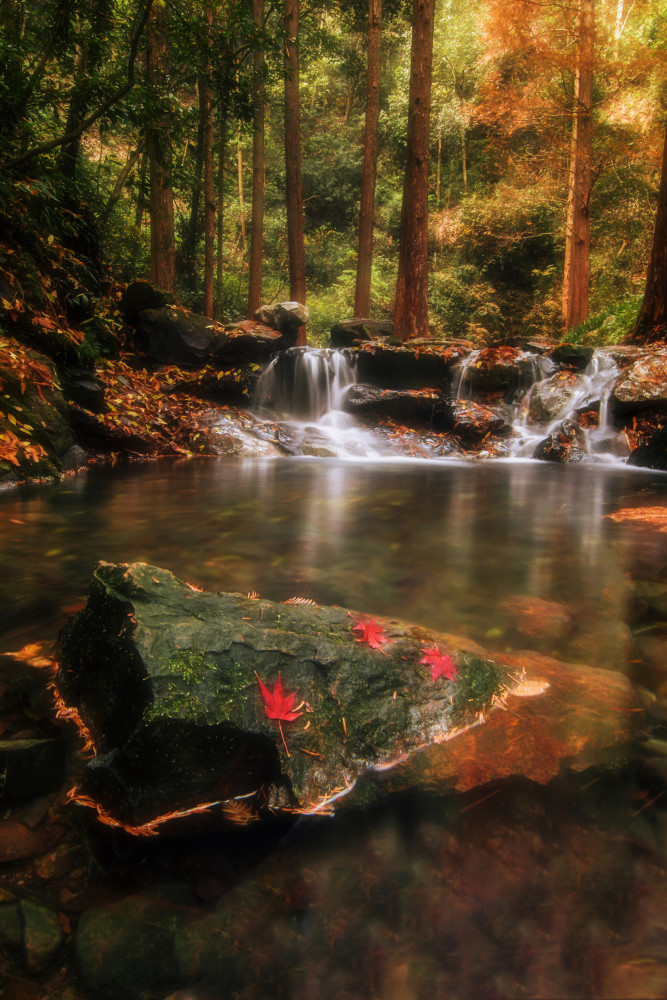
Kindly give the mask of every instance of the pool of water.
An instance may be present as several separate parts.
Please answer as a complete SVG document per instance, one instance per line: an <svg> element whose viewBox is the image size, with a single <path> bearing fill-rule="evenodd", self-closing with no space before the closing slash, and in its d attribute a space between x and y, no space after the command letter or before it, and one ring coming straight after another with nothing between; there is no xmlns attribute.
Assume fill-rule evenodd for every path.
<svg viewBox="0 0 667 1000"><path fill-rule="evenodd" d="M208 830L139 842L72 819L65 843L74 869L45 882L30 864L12 871L13 882L64 907L72 930L83 912L120 914L86 953L68 936L57 964L40 981L19 962L0 958L10 1000L50 997L72 1000L268 1000L449 1000L453 998L660 997L667 996L667 769L649 769L644 761L564 775L544 788L520 778L458 795L413 795L375 810L277 829ZM208 590L255 591L276 601L297 595L470 636L490 648L535 648L560 658L616 669L664 694L663 672L638 657L631 630L641 630L646 588L664 585L667 536L607 517L622 508L667 505L667 476L615 466L554 466L544 463L357 462L289 459L157 463L96 470L53 487L31 486L0 496L0 652L54 636L83 601L96 561L151 561ZM560 610L559 627L534 630L511 611L538 601ZM190 982L182 955L197 953L206 972ZM162 933L162 919L178 932Z"/></svg>
<svg viewBox="0 0 667 1000"><path fill-rule="evenodd" d="M465 634L493 647L514 648L532 645L505 604L518 597L562 602L572 620L556 637L535 639L541 650L557 657L625 670L630 659L626 626L631 624L634 582L665 562L666 536L618 524L605 517L620 508L667 503L667 476L617 467L553 466L546 463L437 463L406 461L367 464L332 460L285 459L170 462L95 471L53 487L25 487L0 498L0 649L16 648L17 643L52 638L84 598L96 561L143 561L160 565L204 589L259 593L276 601L299 595L375 614L393 615L444 631Z"/></svg>

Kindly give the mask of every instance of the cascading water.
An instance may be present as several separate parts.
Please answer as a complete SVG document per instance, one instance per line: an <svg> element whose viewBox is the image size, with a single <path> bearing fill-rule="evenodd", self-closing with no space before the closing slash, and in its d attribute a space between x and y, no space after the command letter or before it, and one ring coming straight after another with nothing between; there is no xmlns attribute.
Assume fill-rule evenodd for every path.
<svg viewBox="0 0 667 1000"><path fill-rule="evenodd" d="M259 378L254 399L254 409L262 418L280 421L282 440L293 453L323 457L371 457L380 454L377 441L348 414L342 410L345 393L356 381L355 358L351 351L297 347L283 352L270 362Z"/></svg>
<svg viewBox="0 0 667 1000"><path fill-rule="evenodd" d="M619 369L610 355L601 350L595 352L583 374L561 373L535 382L519 404L513 426L513 436L510 449L512 457L533 457L539 444L566 430L575 428L578 446L583 453L609 461L614 461L626 457L629 451L626 439L613 428L609 419L609 402ZM580 415L598 412L590 427L581 422Z"/></svg>
<svg viewBox="0 0 667 1000"><path fill-rule="evenodd" d="M364 459L415 454L364 426L344 410L345 394L356 382L356 355L352 350L291 348L277 356L260 375L255 395L254 409L258 416L277 425L276 440L289 454ZM567 368L558 369L550 359L528 351L522 353L519 359L524 395L514 409L511 434L496 452L497 457L521 458L552 457L539 451L569 434L576 448L576 458L615 461L624 459L628 452L626 439L612 428L608 415L608 403L618 371L611 352L600 350L595 352L585 372L577 372ZM476 396L474 380L475 364L482 352L474 351L453 371L449 398L458 401ZM448 453L437 450L438 439L427 443L416 454L435 456ZM511 410L505 405L504 416Z"/></svg>

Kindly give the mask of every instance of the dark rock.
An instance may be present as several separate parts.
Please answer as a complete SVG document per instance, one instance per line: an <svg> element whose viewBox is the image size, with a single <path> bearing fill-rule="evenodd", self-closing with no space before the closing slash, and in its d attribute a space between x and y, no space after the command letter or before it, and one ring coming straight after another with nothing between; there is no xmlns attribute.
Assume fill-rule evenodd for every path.
<svg viewBox="0 0 667 1000"><path fill-rule="evenodd" d="M486 348L480 351L462 375L460 390L460 396L484 403L498 402L513 403L519 400L530 385L541 376L543 363L534 355L515 347L502 346Z"/></svg>
<svg viewBox="0 0 667 1000"><path fill-rule="evenodd" d="M173 308L144 308L135 316L135 345L159 364L171 364L186 367L200 368L211 358L223 337L210 318Z"/></svg>
<svg viewBox="0 0 667 1000"><path fill-rule="evenodd" d="M73 445L68 451L63 458L62 465L63 471L77 471L87 467L87 455L84 449L78 445Z"/></svg>
<svg viewBox="0 0 667 1000"><path fill-rule="evenodd" d="M594 348L580 344L560 343L547 353L549 358L559 365L566 366L577 371L583 372L589 364L594 354Z"/></svg>
<svg viewBox="0 0 667 1000"><path fill-rule="evenodd" d="M210 368L188 373L186 378L172 383L169 391L174 394L193 397L209 403L247 405L257 380L256 374L247 367L241 367L231 370L217 372Z"/></svg>
<svg viewBox="0 0 667 1000"><path fill-rule="evenodd" d="M218 345L213 353L214 359L218 365L257 364L264 364L278 351L289 345L285 342L285 335L262 323L250 320L245 320L238 323L229 325L225 329L225 340Z"/></svg>
<svg viewBox="0 0 667 1000"><path fill-rule="evenodd" d="M366 341L380 341L395 337L395 327L392 321L375 321L368 319L355 319L338 322L331 328L330 339L331 347L335 349L357 346Z"/></svg>
<svg viewBox="0 0 667 1000"><path fill-rule="evenodd" d="M194 909L194 901L187 887L175 885L153 888L149 894L132 896L103 908L86 910L80 919L76 936L76 955L79 972L87 993L97 1000L159 1000L188 981L181 969L177 952L177 939L181 926Z"/></svg>
<svg viewBox="0 0 667 1000"><path fill-rule="evenodd" d="M641 724L630 686L623 676L529 657L490 657L475 643L392 620L378 621L389 641L379 651L359 642L352 626L360 617L340 608L284 604L195 591L166 571L140 564L117 566L101 563L95 572L87 607L70 621L61 635L58 686L67 703L77 705L93 736L100 755L88 764L80 793L100 801L116 818L133 827L178 809L191 809L202 803L222 803L222 810L259 808L262 801L310 812L339 803L341 787L349 789L345 801L362 805L384 788L422 787L422 778L442 789L448 780L460 788L518 771L535 780L547 780L557 772L562 759L587 747L608 746L626 738L625 730ZM285 747L275 720L266 716L256 675L272 688L279 675L300 717L282 724ZM490 711L496 697L508 698L514 690L513 713L497 713L493 736L482 759L474 747L484 739L471 729L451 741L452 733ZM459 675L453 680L433 679L423 663L424 650L436 647L454 659ZM535 696L553 688L550 712L524 710L521 696ZM513 734L528 732L535 725L528 760L523 744L511 752ZM387 764L403 762L389 774ZM262 790L254 806L250 794Z"/></svg>
<svg viewBox="0 0 667 1000"><path fill-rule="evenodd" d="M20 906L18 902L0 902L0 951L18 952L21 947L23 939L23 929Z"/></svg>
<svg viewBox="0 0 667 1000"><path fill-rule="evenodd" d="M48 848L49 844L44 836L32 831L23 824L13 819L0 820L0 863L9 862L32 857L42 853Z"/></svg>
<svg viewBox="0 0 667 1000"><path fill-rule="evenodd" d="M571 370L558 372L549 378L539 381L532 387L528 401L528 422L532 424L549 424L562 414L571 403L575 391L581 388L583 380L581 375Z"/></svg>
<svg viewBox="0 0 667 1000"><path fill-rule="evenodd" d="M489 436L506 436L511 433L512 425L505 417L495 409L468 401L457 400L450 403L454 421L453 428L453 434L464 446L473 447L479 444Z"/></svg>
<svg viewBox="0 0 667 1000"><path fill-rule="evenodd" d="M549 436L537 446L533 454L533 458L553 462L579 462L587 460L586 442L584 434L578 425L569 420L564 420L558 430Z"/></svg>
<svg viewBox="0 0 667 1000"><path fill-rule="evenodd" d="M94 413L102 413L106 409L104 388L93 374L85 369L68 367L59 369L59 382L65 399L81 407Z"/></svg>
<svg viewBox="0 0 667 1000"><path fill-rule="evenodd" d="M438 639L429 631L383 620L390 641L381 652L358 642L346 609L275 604L234 595L198 593L165 571L140 564L121 566L100 563L95 573L87 606L63 629L58 687L68 704L76 704L92 733L100 755L87 765L84 791L102 800L113 814L135 827L169 811L252 793L261 787L275 804L298 803L310 809L369 766L381 764L473 717L504 683L492 663L443 637L438 638L456 659L460 677L456 685L440 680L434 687L429 670L419 664L423 647L433 647ZM272 686L281 672L284 686L308 704L296 724L283 724L291 756L285 754L276 723L265 716L255 672Z"/></svg>
<svg viewBox="0 0 667 1000"><path fill-rule="evenodd" d="M65 299L65 306L69 320L74 323L81 323L93 317L95 303L93 298L86 290L79 289L69 294Z"/></svg>
<svg viewBox="0 0 667 1000"><path fill-rule="evenodd" d="M59 789L64 779L65 771L65 760L64 745L61 739L17 739L0 741L0 800L24 797L34 797Z"/></svg>
<svg viewBox="0 0 667 1000"><path fill-rule="evenodd" d="M31 899L24 899L19 902L23 921L23 945L26 969L32 974L36 975L44 971L49 965L55 956L62 943L62 933L56 912L50 907L39 901Z"/></svg>
<svg viewBox="0 0 667 1000"><path fill-rule="evenodd" d="M629 465L667 471L667 426L660 426L632 451L627 461Z"/></svg>
<svg viewBox="0 0 667 1000"><path fill-rule="evenodd" d="M641 357L619 377L614 387L611 399L612 410L618 414L631 414L647 410L667 412L667 349L651 351Z"/></svg>
<svg viewBox="0 0 667 1000"><path fill-rule="evenodd" d="M255 319L264 324L287 335L294 334L299 328L307 323L309 319L309 313L307 307L300 303L291 301L259 306L255 314Z"/></svg>
<svg viewBox="0 0 667 1000"><path fill-rule="evenodd" d="M450 405L438 391L426 389L422 390L399 390L381 389L366 385L354 385L347 391L343 404L345 411L357 416L379 419L388 418L400 424L432 427L437 430L449 430L454 426Z"/></svg>
<svg viewBox="0 0 667 1000"><path fill-rule="evenodd" d="M139 454L150 454L156 452L155 443L149 428L136 426L132 427L128 417L128 426L123 428L107 425L102 418L74 405L69 405L68 412L71 426L78 441L83 447L108 452L127 452ZM168 454L174 453L168 450Z"/></svg>
<svg viewBox="0 0 667 1000"><path fill-rule="evenodd" d="M451 369L470 352L470 348L460 343L439 343L411 341L409 345L391 345L374 342L361 345L358 351L357 372L359 380L364 383L384 388L401 389L435 388L449 384Z"/></svg>
<svg viewBox="0 0 667 1000"><path fill-rule="evenodd" d="M128 320L132 320L144 309L158 310L162 309L167 305L173 303L174 299L173 293L164 292L146 281L140 281L131 282L123 292L120 303L120 311Z"/></svg>

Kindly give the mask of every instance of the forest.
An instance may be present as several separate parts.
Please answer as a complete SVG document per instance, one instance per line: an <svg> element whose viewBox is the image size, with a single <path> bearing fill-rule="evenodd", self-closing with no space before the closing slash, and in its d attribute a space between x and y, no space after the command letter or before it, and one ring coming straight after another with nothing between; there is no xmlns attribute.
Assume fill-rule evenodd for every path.
<svg viewBox="0 0 667 1000"><path fill-rule="evenodd" d="M0 87L2 324L11 330L24 311L67 335L72 319L88 319L82 353L103 354L118 334L117 289L136 278L150 279L183 307L227 323L253 314L260 303L291 299L308 303L310 343L326 344L332 324L354 315L397 320L399 337L460 337L477 344L511 342L515 337L585 339L590 343L618 343L633 330L644 294L657 208L665 130L665 58L667 10L662 0L581 0L571 3L489 0L474 7L459 0L380 0L328 3L168 0L39 0L1 0L0 41L4 71ZM662 339L665 312L664 229L661 262L647 338Z"/></svg>

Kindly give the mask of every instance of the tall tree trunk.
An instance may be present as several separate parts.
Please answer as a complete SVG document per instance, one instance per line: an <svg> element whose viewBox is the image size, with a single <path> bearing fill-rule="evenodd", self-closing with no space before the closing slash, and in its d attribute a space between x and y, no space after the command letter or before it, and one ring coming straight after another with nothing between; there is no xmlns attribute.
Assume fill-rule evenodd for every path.
<svg viewBox="0 0 667 1000"><path fill-rule="evenodd" d="M147 133L147 138L150 161L151 266L151 281L158 287L168 291L175 290L174 255L174 222L172 176L172 147L168 127L168 115L158 113L151 123ZM167 29L164 6L157 6L152 14L147 49L147 78L157 101L161 100L166 88Z"/></svg>
<svg viewBox="0 0 667 1000"><path fill-rule="evenodd" d="M149 157L145 148L141 160L137 190L137 199L135 215L135 224L136 228L140 228L143 221L143 214L146 207L147 200L146 193L146 187ZM146 146L145 139L142 144Z"/></svg>
<svg viewBox="0 0 667 1000"><path fill-rule="evenodd" d="M226 109L222 108L220 117L221 121L221 132L218 150L217 201L217 237L216 260L216 318L220 319L222 315L223 258L224 200L224 164L226 153L227 134L226 121Z"/></svg>
<svg viewBox="0 0 667 1000"><path fill-rule="evenodd" d="M648 343L667 340L667 122L666 120L660 185L654 232L644 297L638 318L630 339L643 343Z"/></svg>
<svg viewBox="0 0 667 1000"><path fill-rule="evenodd" d="M203 74L199 73L197 77L198 107L199 111L196 143L194 173L190 206L190 213L182 244L183 268L189 289L194 292L196 285L196 265L197 247L200 233L201 201L203 182L204 121L206 114L205 102L207 94L206 87L203 80Z"/></svg>
<svg viewBox="0 0 667 1000"><path fill-rule="evenodd" d="M237 177L239 204L239 219L241 239L241 249L244 253L246 245L246 224L244 195L243 172L243 153L241 141L241 129L239 124L239 129L237 145Z"/></svg>
<svg viewBox="0 0 667 1000"><path fill-rule="evenodd" d="M297 43L299 28L299 0L285 0L284 8L285 48L285 134L286 190L290 293L291 300L305 304L306 296L303 205L301 166L300 112L299 97L299 61ZM305 327L300 327L297 338L297 345L306 344Z"/></svg>
<svg viewBox="0 0 667 1000"><path fill-rule="evenodd" d="M74 131L87 114L91 103L92 95L91 78L100 67L104 53L105 42L109 35L112 22L112 5L110 0L94 0L90 8L90 28L83 47L79 55L76 79L70 99L65 132ZM67 177L74 180L79 155L81 136L77 135L61 146L58 161L58 170Z"/></svg>
<svg viewBox="0 0 667 1000"><path fill-rule="evenodd" d="M213 14L211 6L206 6L205 11L207 42L207 55L201 83L204 94L202 101L202 144L204 179L204 268L203 291L203 312L208 318L213 318L215 231L215 218L216 206L213 173L213 111L211 73L211 54Z"/></svg>
<svg viewBox="0 0 667 1000"><path fill-rule="evenodd" d="M103 224L109 219L122 194L123 188L143 153L145 144L142 138L133 153L129 155L127 160L118 177L114 187L101 214L100 220Z"/></svg>
<svg viewBox="0 0 667 1000"><path fill-rule="evenodd" d="M594 0L579 0L577 63L575 80L571 146L570 156L562 314L565 331L587 319L589 304L590 234L590 206L592 163L592 119L594 52Z"/></svg>
<svg viewBox="0 0 667 1000"><path fill-rule="evenodd" d="M439 210L441 203L441 183L442 161L442 134L440 131L438 135L437 154L436 181L436 205Z"/></svg>
<svg viewBox="0 0 667 1000"><path fill-rule="evenodd" d="M369 0L369 13L366 108L360 203L358 254L357 264L354 315L360 318L370 318L370 310L375 192L377 173L379 106L380 90L380 60L382 9L382 0Z"/></svg>
<svg viewBox="0 0 667 1000"><path fill-rule="evenodd" d="M248 303L247 317L251 320L261 304L262 290L263 225L264 205L264 137L265 117L264 50L256 47L254 55L253 104L253 167L252 212L250 244ZM264 0L253 0L253 19L256 30L260 32L263 28L264 10Z"/></svg>
<svg viewBox="0 0 667 1000"><path fill-rule="evenodd" d="M413 17L406 162L401 217L398 272L394 314L396 334L401 340L428 335L428 170L430 139L429 134L435 0L413 0Z"/></svg>

